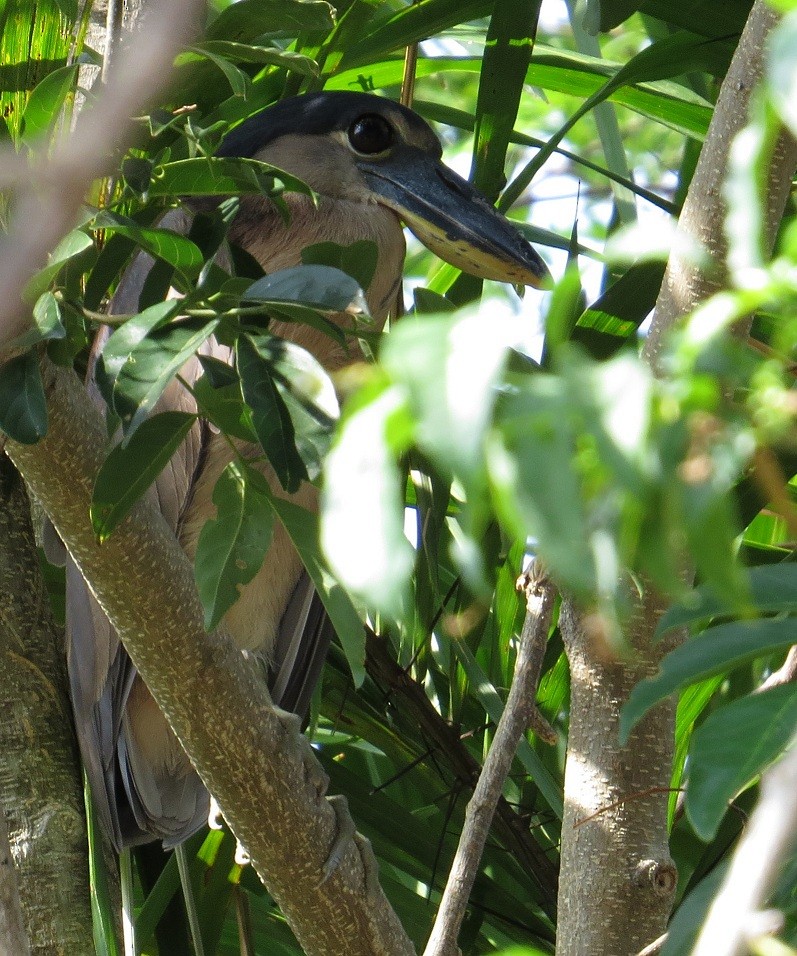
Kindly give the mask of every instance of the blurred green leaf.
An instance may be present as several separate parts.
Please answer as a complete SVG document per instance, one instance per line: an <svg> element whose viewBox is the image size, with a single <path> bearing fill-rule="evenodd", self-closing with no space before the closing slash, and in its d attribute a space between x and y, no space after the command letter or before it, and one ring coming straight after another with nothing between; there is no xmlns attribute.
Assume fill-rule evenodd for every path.
<svg viewBox="0 0 797 956"><path fill-rule="evenodd" d="M338 440L327 457L321 525L321 545L333 571L346 588L370 606L391 617L398 617L405 607L409 578L414 562L414 551L404 535L403 489L395 456L407 448L409 422L405 396L397 386L380 389L350 414L345 415Z"/></svg>

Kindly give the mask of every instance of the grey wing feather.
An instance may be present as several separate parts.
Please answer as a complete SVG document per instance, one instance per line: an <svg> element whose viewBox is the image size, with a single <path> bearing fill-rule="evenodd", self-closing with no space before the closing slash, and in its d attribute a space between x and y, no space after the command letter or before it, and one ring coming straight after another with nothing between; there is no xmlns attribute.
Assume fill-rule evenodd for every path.
<svg viewBox="0 0 797 956"><path fill-rule="evenodd" d="M308 574L304 572L297 583L281 621L274 650L270 678L271 691L274 702L283 709L294 712L305 720L308 714L313 693L323 668L334 629Z"/></svg>

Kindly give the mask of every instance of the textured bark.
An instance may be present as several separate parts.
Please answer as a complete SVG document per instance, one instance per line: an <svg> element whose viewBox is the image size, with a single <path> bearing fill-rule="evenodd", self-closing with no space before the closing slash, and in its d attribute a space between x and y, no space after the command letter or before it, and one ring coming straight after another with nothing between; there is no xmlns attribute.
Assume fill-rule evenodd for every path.
<svg viewBox="0 0 797 956"><path fill-rule="evenodd" d="M22 906L33 953L93 954L86 840L81 776L67 698L62 631L54 623L38 565L27 497L18 474L5 456L0 456L0 621L0 801L8 821L13 854L19 877Z"/></svg>
<svg viewBox="0 0 797 956"><path fill-rule="evenodd" d="M560 626L571 668L571 709L565 782L565 812L563 818L557 956L622 956L635 954L664 931L677 883L677 872L668 851L667 811L672 755L672 732L675 704L670 700L649 712L635 728L625 746L618 745L619 711L636 682L653 673L667 648L663 642L653 646L643 640L633 649L640 653L631 661L609 659L571 601L563 602ZM646 635L654 626L656 607L639 608L636 633Z"/></svg>
<svg viewBox="0 0 797 956"><path fill-rule="evenodd" d="M568 601L562 611L562 629L572 670L571 715L565 783L565 814L563 819L557 954L561 956L631 956L656 940L665 930L677 877L667 850L666 816L672 759L675 704L668 701L651 711L636 727L625 747L617 746L618 715L635 683L654 672L668 646L654 644L653 633L663 604L648 586L640 609L625 635L634 655L627 661L606 661L580 612ZM704 244L714 268L704 273L672 251L643 354L658 373L664 335L677 321L724 285L726 245L723 229L725 210L722 194L731 143L746 122L752 89L763 73L765 40L777 17L762 0L756 1L725 79L701 155L679 221L679 231ZM778 141L768 175L767 234L770 246L784 210L797 157L794 140L784 132Z"/></svg>
<svg viewBox="0 0 797 956"><path fill-rule="evenodd" d="M191 564L160 514L140 501L110 539L99 547L87 519L92 486L107 442L103 423L74 374L43 362L43 378L50 418L48 436L35 446L22 446L8 441L8 452L45 508L204 781L308 954L363 956L413 953L413 948L377 883L373 853L362 838L338 840L352 826L348 813L324 800L326 779L295 719L272 706L264 683L224 634L206 635ZM340 861L332 873L324 869L333 846Z"/></svg>
<svg viewBox="0 0 797 956"><path fill-rule="evenodd" d="M0 956L29 956L30 952L29 942L25 931L18 891L17 875L10 849L6 819L0 806Z"/></svg>
<svg viewBox="0 0 797 956"><path fill-rule="evenodd" d="M713 116L678 223L679 233L701 243L711 257L711 270L701 270L682 258L677 247L670 256L650 331L645 343L644 354L653 367L657 368L665 335L679 319L727 284L725 260L727 250L724 227L726 209L722 194L732 140L747 122L751 93L762 77L764 69L764 49L767 36L777 21L777 14L762 0L756 0L721 88ZM767 239L771 249L784 210L797 160L797 144L785 130L778 139L768 173L766 224Z"/></svg>

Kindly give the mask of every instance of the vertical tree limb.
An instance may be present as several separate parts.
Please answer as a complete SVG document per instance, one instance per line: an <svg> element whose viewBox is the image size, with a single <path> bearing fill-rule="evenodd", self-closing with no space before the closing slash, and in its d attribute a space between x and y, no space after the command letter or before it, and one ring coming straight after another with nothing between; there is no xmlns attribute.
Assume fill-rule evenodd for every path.
<svg viewBox="0 0 797 956"><path fill-rule="evenodd" d="M619 712L636 682L654 672L667 647L652 640L664 601L648 586L625 636L632 655L628 660L606 660L604 645L590 631L590 620L571 602L565 602L560 620L572 671L571 720L566 771L557 953L561 956L581 956L585 953L611 953L616 956L635 953L659 937L665 929L677 877L667 850L667 792L671 772L675 705L670 700L651 711L635 729L626 747L617 745ZM723 188L731 142L747 121L751 90L763 73L765 41L777 18L763 0L756 0L723 85L678 225L681 233L700 241L708 250L715 268L705 273L673 249L643 352L655 371L659 370L664 335L679 319L723 285L725 252ZM793 139L782 134L770 167L766 230L770 244L782 216L797 155Z"/></svg>
<svg viewBox="0 0 797 956"><path fill-rule="evenodd" d="M458 956L457 941L471 891L476 878L492 820L521 737L528 728L536 708L535 703L556 592L550 581L546 577L538 576L526 586L527 612L521 635L511 688L478 782L466 809L465 822L432 932L423 956Z"/></svg>
<svg viewBox="0 0 797 956"><path fill-rule="evenodd" d="M0 455L0 618L0 802L7 818L16 869L19 875L22 906L33 952L81 954L93 952L82 780L66 690L63 630L55 625L38 565L27 497L20 476L5 456Z"/></svg>

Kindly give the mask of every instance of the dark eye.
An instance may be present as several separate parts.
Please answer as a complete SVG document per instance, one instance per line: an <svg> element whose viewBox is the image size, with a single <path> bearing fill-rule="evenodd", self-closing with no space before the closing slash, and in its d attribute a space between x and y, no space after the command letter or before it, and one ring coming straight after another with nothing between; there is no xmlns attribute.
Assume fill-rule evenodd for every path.
<svg viewBox="0 0 797 956"><path fill-rule="evenodd" d="M365 114L353 122L349 128L348 135L350 144L354 150L361 154L370 155L381 153L389 149L393 142L393 129L389 122L378 114Z"/></svg>

